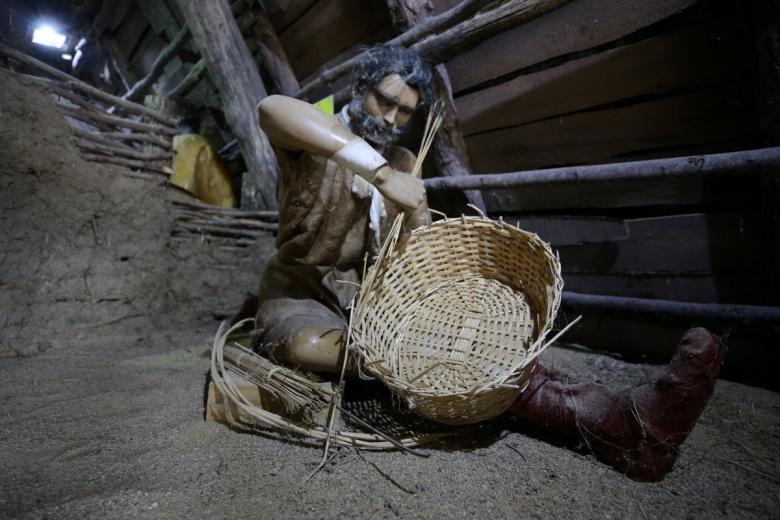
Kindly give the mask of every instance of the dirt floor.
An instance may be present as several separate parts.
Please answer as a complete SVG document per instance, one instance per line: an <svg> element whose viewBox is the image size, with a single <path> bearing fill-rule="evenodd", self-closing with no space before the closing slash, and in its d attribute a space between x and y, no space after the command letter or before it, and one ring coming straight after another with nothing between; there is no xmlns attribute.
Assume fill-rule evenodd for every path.
<svg viewBox="0 0 780 520"><path fill-rule="evenodd" d="M780 518L780 401L776 393L723 380L681 453L674 471L660 484L635 483L586 454L557 445L513 418L503 417L454 442L426 447L427 459L405 453L342 449L325 469L303 483L322 458L321 444L271 432L249 434L204 421L204 392L210 346L220 320L234 315L255 289L259 274L273 247L271 237L242 252L226 251L204 242L171 242L172 217L166 188L158 181L133 177L126 170L83 162L75 148L70 130L49 99L30 82L0 69L0 147L4 157L0 179L0 306L0 391L2 403L0 426L0 518L433 518L456 517L497 518ZM584 379L624 387L654 375L658 367L630 364L580 349L551 347L542 361Z"/></svg>

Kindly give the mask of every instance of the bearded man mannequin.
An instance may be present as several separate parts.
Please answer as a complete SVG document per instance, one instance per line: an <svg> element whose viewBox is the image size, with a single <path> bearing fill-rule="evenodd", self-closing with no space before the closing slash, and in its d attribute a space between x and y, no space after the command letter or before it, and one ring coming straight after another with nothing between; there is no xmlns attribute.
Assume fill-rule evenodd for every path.
<svg viewBox="0 0 780 520"><path fill-rule="evenodd" d="M280 206L276 256L268 263L261 282L255 332L263 349L291 364L316 371L338 372L342 365L348 320L347 308L357 290L365 256L377 253L389 224L401 210L406 214L406 230L430 222L423 183L409 175L416 157L408 150L393 145L418 107L431 103L431 69L414 53L397 46L378 46L368 50L366 59L356 68L352 102L336 117L328 116L305 102L272 95L259 104L260 124L274 146L281 172L277 194ZM694 329L685 335L672 362L657 379L621 392L594 383L577 383L565 375L536 365L528 386L509 410L519 417L544 426L588 447L599 459L638 481L662 480L676 460L678 446L686 439L710 397L726 349L719 339L704 329Z"/></svg>
<svg viewBox="0 0 780 520"><path fill-rule="evenodd" d="M277 255L269 263L261 280L256 334L272 354L294 365L317 371L340 371L348 320L346 309L355 293L366 254L376 254L389 226L400 210L406 213L406 230L429 222L423 182L409 175L415 161L414 153L393 145L406 128L413 112L432 99L432 72L416 53L398 46L378 46L367 51L368 58L356 68L352 102L335 117L328 116L307 103L281 96L268 96L259 105L260 124L273 145L280 167L278 191L280 229L277 238Z"/></svg>

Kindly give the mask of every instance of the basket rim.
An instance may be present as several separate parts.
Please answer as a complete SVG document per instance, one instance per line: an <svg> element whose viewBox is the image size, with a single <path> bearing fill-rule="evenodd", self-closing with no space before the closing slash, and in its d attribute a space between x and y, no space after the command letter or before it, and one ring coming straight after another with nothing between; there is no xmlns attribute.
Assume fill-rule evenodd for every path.
<svg viewBox="0 0 780 520"><path fill-rule="evenodd" d="M399 393L410 394L416 397L449 397L458 398L477 395L498 387L517 388L517 382L528 365L536 362L544 349L555 340L545 341L554 326L554 319L560 307L561 295L563 284L559 256L535 233L523 230L505 222L501 218L494 220L483 216L470 216L462 215L456 218L445 218L414 230L390 251L383 250L375 264L368 269L354 306L350 326L353 348L361 357L366 371L378 378ZM502 237L521 236L535 247L539 247L546 258L551 272L552 284L547 284L545 298L548 308L536 310L542 315L542 325L536 339L524 349L527 355L502 376L476 390L453 392L428 393L418 387L413 387L400 378L390 366L383 364L384 360L379 358L380 352L366 342L361 330L361 323L367 312L366 302L371 302L375 299L365 295L373 295L380 289L385 276L406 252L410 242L422 236L433 233L438 233L452 226L476 226L498 231ZM493 278L502 283L506 282L498 278Z"/></svg>

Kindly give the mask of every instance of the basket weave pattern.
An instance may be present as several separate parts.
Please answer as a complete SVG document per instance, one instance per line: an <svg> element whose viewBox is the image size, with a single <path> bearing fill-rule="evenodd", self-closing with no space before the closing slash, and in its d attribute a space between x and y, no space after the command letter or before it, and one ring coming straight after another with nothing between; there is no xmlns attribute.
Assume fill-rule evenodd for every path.
<svg viewBox="0 0 780 520"><path fill-rule="evenodd" d="M494 417L507 409L523 389L550 330L559 305L562 286L559 262L548 246L535 235L499 221L464 217L440 221L415 231L390 254L372 267L360 292L365 293L352 313L352 340L362 358L365 371L381 380L407 401L412 410L423 417L449 424L469 424Z"/></svg>

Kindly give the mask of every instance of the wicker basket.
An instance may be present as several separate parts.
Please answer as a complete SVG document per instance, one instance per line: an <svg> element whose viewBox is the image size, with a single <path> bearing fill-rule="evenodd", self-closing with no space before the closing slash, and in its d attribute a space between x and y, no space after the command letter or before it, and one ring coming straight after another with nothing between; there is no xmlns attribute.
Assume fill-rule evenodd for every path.
<svg viewBox="0 0 780 520"><path fill-rule="evenodd" d="M449 424L468 424L492 418L505 411L523 390L550 331L559 306L562 287L559 262L548 246L535 235L499 221L478 217L441 220L411 233L392 253L380 258L367 275L353 313L351 328L353 345L362 357L365 371L381 380L404 399L415 413L433 420Z"/></svg>

